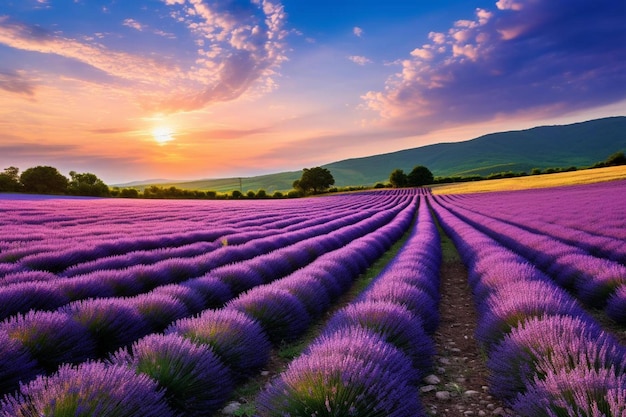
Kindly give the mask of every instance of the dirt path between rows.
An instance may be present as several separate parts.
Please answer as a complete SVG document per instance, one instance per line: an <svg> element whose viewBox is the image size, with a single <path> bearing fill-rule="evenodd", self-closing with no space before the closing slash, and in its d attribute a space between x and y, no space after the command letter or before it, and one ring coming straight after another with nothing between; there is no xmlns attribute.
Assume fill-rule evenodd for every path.
<svg viewBox="0 0 626 417"><path fill-rule="evenodd" d="M483 416L506 416L513 415L498 400L489 395L487 388L488 382L488 370L485 365L485 358L474 336L476 328L477 316L467 279L467 272L452 243L446 236L442 234L443 261L441 267L440 306L440 325L434 336L437 352L434 371L426 385L421 387L421 399L428 415L452 417Z"/></svg>

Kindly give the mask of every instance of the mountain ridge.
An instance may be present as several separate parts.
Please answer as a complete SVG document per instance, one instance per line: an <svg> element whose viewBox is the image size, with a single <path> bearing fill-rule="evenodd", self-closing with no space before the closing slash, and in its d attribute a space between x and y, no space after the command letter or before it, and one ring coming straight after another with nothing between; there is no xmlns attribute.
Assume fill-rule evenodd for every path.
<svg viewBox="0 0 626 417"><path fill-rule="evenodd" d="M464 141L439 143L387 153L363 157L346 159L321 165L332 172L337 187L356 186L371 186L378 182L388 182L389 174L395 169L402 169L408 173L416 165L425 165L438 177L482 175L508 171L527 172L534 168L546 169L552 167L587 167L604 160L613 153L626 150L626 116L615 116L570 124L539 126L527 129L491 133ZM155 182L133 181L134 187L142 189L151 185L166 187L172 186L185 189L225 192L237 189L243 191L264 189L268 192L291 190L293 181L300 178L302 170L248 177L238 177L184 181L172 181L166 180Z"/></svg>

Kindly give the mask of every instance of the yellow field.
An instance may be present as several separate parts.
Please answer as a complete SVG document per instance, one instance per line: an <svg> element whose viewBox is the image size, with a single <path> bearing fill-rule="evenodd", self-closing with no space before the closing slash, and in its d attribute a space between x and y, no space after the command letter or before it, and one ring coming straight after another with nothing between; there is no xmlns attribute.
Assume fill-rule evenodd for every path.
<svg viewBox="0 0 626 417"><path fill-rule="evenodd" d="M439 185L431 187L433 194L459 194L500 191L528 189L580 184L626 179L626 166L619 166L550 174L545 174L514 178L497 179L463 183Z"/></svg>

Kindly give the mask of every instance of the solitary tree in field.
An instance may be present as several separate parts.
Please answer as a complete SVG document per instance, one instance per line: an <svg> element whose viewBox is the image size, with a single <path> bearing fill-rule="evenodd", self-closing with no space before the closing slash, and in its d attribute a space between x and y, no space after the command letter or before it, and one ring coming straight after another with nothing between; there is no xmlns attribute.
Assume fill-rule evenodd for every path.
<svg viewBox="0 0 626 417"><path fill-rule="evenodd" d="M20 182L22 183L24 191L43 194L66 194L69 182L67 178L61 174L59 172L56 168L49 166L36 166L25 170L20 177Z"/></svg>
<svg viewBox="0 0 626 417"><path fill-rule="evenodd" d="M318 193L327 189L335 183L334 177L328 169L319 167L315 167L313 168L304 168L301 178L298 180L294 181L293 186L295 189L300 190L306 194L311 191L314 193Z"/></svg>
<svg viewBox="0 0 626 417"><path fill-rule="evenodd" d="M415 166L411 172L407 176L408 186L417 187L426 185L434 183L434 177L431 171L427 167L419 165L421 166Z"/></svg>
<svg viewBox="0 0 626 417"><path fill-rule="evenodd" d="M407 177L403 170L401 169L395 169L390 175L389 180L390 184L395 188L399 188L408 186L407 185Z"/></svg>

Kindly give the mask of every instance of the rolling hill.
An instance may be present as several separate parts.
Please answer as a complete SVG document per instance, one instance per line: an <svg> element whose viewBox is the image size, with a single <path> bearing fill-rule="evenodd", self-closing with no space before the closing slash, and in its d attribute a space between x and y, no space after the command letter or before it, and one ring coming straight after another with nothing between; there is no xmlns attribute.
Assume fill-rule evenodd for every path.
<svg viewBox="0 0 626 417"><path fill-rule="evenodd" d="M389 174L397 167L408 173L416 165L425 165L437 176L460 176L483 175L507 171L528 172L533 168L566 167L585 167L604 160L613 153L626 150L626 116L599 119L567 125L535 127L531 129L496 133L461 142L434 144L385 154L349 159L322 165L331 171L338 187L368 185L388 181ZM243 191L264 189L268 192L291 190L293 181L301 177L301 170L252 177L211 179L183 182L164 181L142 183L133 187L142 189L152 184L165 187L173 186L184 189L211 190L221 192L227 192L241 187Z"/></svg>

